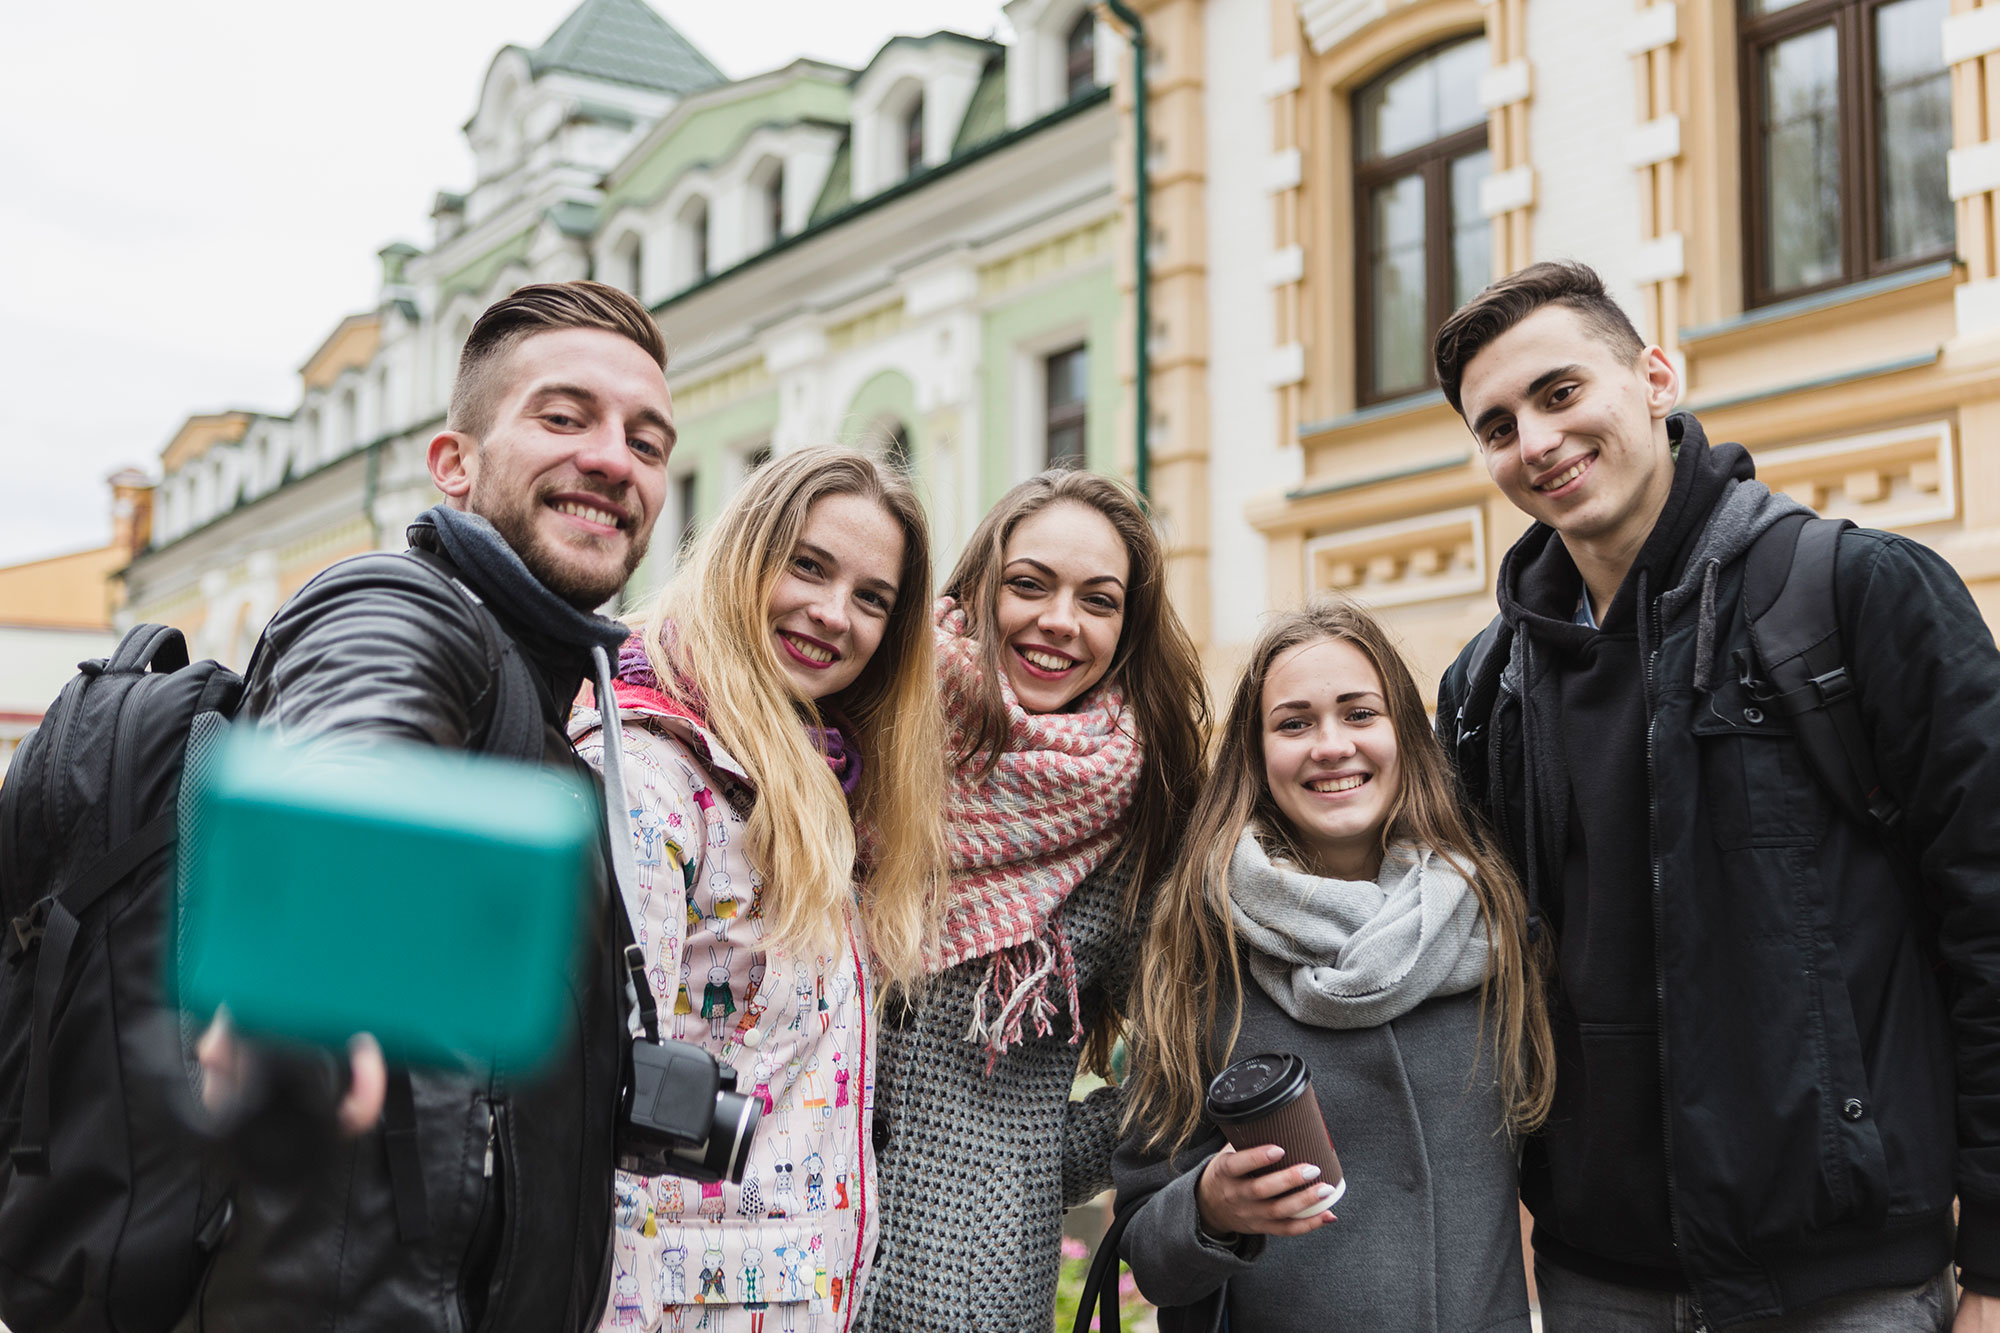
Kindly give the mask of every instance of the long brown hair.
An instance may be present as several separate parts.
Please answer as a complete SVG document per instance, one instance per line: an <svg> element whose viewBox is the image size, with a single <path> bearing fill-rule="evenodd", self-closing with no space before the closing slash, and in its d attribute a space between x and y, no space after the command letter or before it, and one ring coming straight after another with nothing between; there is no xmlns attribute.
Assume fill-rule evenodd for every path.
<svg viewBox="0 0 2000 1333"><path fill-rule="evenodd" d="M1141 499L1120 482L1095 473L1060 468L1041 472L1010 489L979 523L942 591L959 603L980 646L982 672L979 686L971 701L966 743L956 762L981 762L980 773L989 773L1005 751L1009 726L1000 686L1005 666L997 619L997 603L1007 544L1023 520L1057 503L1081 504L1103 515L1123 542L1130 566L1120 638L1104 679L1120 685L1143 756L1127 830L1106 866L1127 876L1122 905L1128 922L1136 919L1141 901L1175 857L1203 771L1203 740L1211 710L1196 648L1167 597L1164 555ZM1107 1004L1083 1055L1086 1066L1103 1074L1124 1019L1116 1006Z"/></svg>
<svg viewBox="0 0 2000 1333"><path fill-rule="evenodd" d="M1191 852L1170 874L1155 905L1136 983L1134 1069L1137 1089L1126 1110L1128 1123L1143 1124L1151 1143L1180 1147L1200 1124L1206 1081L1228 1060L1239 1034L1243 977L1230 905L1229 864L1242 832L1250 827L1271 852L1305 864L1294 830L1273 799L1265 776L1262 713L1263 687L1277 658L1293 648L1327 639L1349 642L1368 658L1382 681L1403 779L1380 833L1382 852L1394 841L1410 841L1451 859L1473 886L1492 949L1481 1004L1482 1050L1488 1033L1509 1127L1523 1132L1545 1119L1551 1095L1553 1052L1541 983L1540 948L1527 943L1525 899L1516 877L1459 799L1454 773L1431 728L1412 674L1381 624L1352 601L1318 596L1304 610L1276 617L1260 634L1233 695L1210 780L1193 810L1184 846ZM1233 1016L1226 1037L1216 1033L1224 1009Z"/></svg>
<svg viewBox="0 0 2000 1333"><path fill-rule="evenodd" d="M930 626L931 584L928 530L920 504L907 481L853 448L813 447L783 455L757 469L695 545L645 621L647 653L666 689L698 695L684 701L705 709L709 727L756 783L758 798L747 823L745 853L765 878L763 909L772 935L794 947L823 946L838 939L839 912L855 876L856 821L873 831L873 863L862 867L861 911L884 987L912 987L922 975L921 951L941 912L942 831L936 767L944 743ZM772 593L790 562L813 504L834 495L858 495L878 502L902 531L903 551L897 591L879 647L856 679L836 695L816 703L799 695L777 657L768 621ZM827 711L838 712L861 752L861 780L851 808L798 719L822 725Z"/></svg>

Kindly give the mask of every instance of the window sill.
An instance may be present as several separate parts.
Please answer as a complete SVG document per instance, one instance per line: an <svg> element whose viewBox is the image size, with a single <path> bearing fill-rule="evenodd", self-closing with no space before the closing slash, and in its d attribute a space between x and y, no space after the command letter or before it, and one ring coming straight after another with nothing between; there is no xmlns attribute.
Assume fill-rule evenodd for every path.
<svg viewBox="0 0 2000 1333"><path fill-rule="evenodd" d="M1956 279L1957 260L1945 259L1829 290L1760 307L1715 323L1680 330L1680 339L1683 346L1724 341L1736 335L1794 321L1861 303L1908 293L1933 284L1951 285Z"/></svg>
<svg viewBox="0 0 2000 1333"><path fill-rule="evenodd" d="M1315 440L1448 404L1440 390L1431 388L1373 404L1345 415L1318 422L1301 424L1296 430L1300 441Z"/></svg>

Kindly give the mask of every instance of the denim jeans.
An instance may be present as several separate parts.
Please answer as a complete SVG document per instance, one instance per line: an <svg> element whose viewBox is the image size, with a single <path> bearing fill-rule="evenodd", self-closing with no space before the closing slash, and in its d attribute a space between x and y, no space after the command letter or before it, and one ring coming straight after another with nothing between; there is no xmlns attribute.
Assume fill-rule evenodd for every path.
<svg viewBox="0 0 2000 1333"><path fill-rule="evenodd" d="M1623 1286L1588 1277L1536 1258L1534 1266L1544 1333L1704 1333L1712 1327L1697 1315L1690 1295ZM1909 1287L1873 1288L1838 1296L1781 1316L1732 1325L1728 1333L1947 1333L1955 1312L1956 1288L1949 1268L1934 1279Z"/></svg>

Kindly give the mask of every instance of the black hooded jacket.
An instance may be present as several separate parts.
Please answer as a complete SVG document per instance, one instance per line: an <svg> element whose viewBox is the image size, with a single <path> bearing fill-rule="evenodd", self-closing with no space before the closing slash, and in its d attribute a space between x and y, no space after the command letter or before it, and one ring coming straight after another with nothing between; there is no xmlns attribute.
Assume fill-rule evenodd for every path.
<svg viewBox="0 0 2000 1333"><path fill-rule="evenodd" d="M1924 546L1887 534L1854 529L1839 542L1838 618L1881 776L1907 813L1901 848L1839 815L1775 710L1763 707L1740 603L1745 555L1758 535L1797 505L1758 484L1740 446L1709 447L1697 421L1683 413L1668 423L1679 450L1673 487L1658 524L1596 630L1572 624L1582 583L1556 533L1534 526L1502 562L1500 620L1449 669L1440 687L1439 733L1503 840L1558 948L1551 1009L1557 1044L1557 1100L1547 1129L1530 1145L1522 1177L1541 1255L1619 1282L1686 1285L1716 1326L1775 1315L1848 1290L1926 1280L1951 1259L1951 1199L1962 1198L1958 1256L1973 1287L2000 1278L2000 823L1989 816L2000 769L2000 654L1957 573ZM1949 963L1950 1003L1929 958Z"/></svg>
<svg viewBox="0 0 2000 1333"><path fill-rule="evenodd" d="M321 1173L303 1185L277 1188L244 1182L235 1191L235 1216L184 1329L213 1333L264 1333L280 1329L366 1330L370 1333L539 1333L595 1329L608 1293L614 1155L612 1139L622 1057L620 999L605 929L595 929L569 980L568 1040L547 1067L530 1076L414 1071L411 1079L428 1226L422 1237L402 1237L380 1128L343 1145ZM381 554L345 561L309 583L272 621L246 696L245 713L291 740L363 744L384 737L457 749L476 749L493 716L500 666L466 596L410 556ZM411 546L427 551L481 598L527 661L542 708L544 764L589 775L561 727L591 661L571 622L553 632L492 578L447 558L434 518L426 516L410 529ZM512 559L495 534L483 550L489 570ZM532 577L513 559L516 579Z"/></svg>

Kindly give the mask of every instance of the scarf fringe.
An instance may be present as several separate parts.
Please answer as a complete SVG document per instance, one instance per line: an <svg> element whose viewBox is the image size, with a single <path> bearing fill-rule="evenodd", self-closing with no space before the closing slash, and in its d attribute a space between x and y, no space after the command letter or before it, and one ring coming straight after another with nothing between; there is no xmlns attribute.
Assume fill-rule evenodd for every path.
<svg viewBox="0 0 2000 1333"><path fill-rule="evenodd" d="M1082 1023L1076 964L1067 935L1058 922L1052 920L1044 933L1022 944L991 954L986 976L974 1000L972 1017L964 1038L968 1043L983 1046L987 1052L986 1073L990 1075L1000 1056L1022 1040L1024 1029L1032 1024L1035 1038L1051 1036L1060 1009L1048 993L1051 980L1060 980L1068 1003L1070 1035L1068 1044L1075 1046L1081 1041Z"/></svg>

